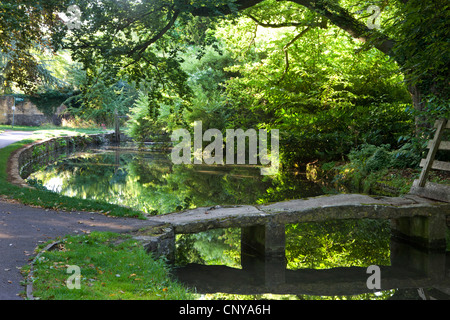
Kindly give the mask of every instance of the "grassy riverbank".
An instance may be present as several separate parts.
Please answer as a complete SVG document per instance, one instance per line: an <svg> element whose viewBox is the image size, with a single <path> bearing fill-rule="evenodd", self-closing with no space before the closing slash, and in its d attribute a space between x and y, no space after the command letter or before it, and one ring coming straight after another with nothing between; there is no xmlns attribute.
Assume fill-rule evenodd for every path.
<svg viewBox="0 0 450 320"><path fill-rule="evenodd" d="M391 150L388 145L376 146L364 144L357 149L352 150L348 156L348 160L344 162L332 162L314 166L309 169L311 173L309 175L322 182L331 192L348 193L362 193L371 195L394 196L400 196L409 193L414 180L419 178L421 171L419 164L422 155L407 149ZM450 173L443 171L431 170L427 181L442 184L450 184Z"/></svg>
<svg viewBox="0 0 450 320"><path fill-rule="evenodd" d="M191 294L181 285L170 278L168 267L163 259L153 259L138 242L125 236L107 232L94 232L88 235L68 236L56 245L56 249L42 253L33 265L33 297L45 300L113 300L119 299L128 300L167 300L192 299ZM67 274L68 266L75 266L79 268L79 280L76 279L74 272ZM25 277L29 275L30 267L22 269Z"/></svg>
<svg viewBox="0 0 450 320"><path fill-rule="evenodd" d="M327 192L332 193L340 192L343 193L362 193L371 195L397 197L408 194L412 186L414 180L419 178L421 169L417 168L407 168L403 169L387 168L368 173L357 169L352 170L348 169L349 163L332 166L332 168L328 168L321 173L326 177L324 180L324 188ZM428 181L440 184L450 185L450 174L445 172L431 171L429 175Z"/></svg>
<svg viewBox="0 0 450 320"><path fill-rule="evenodd" d="M56 250L43 253L40 260L36 261L33 279L34 296L40 299L60 300L127 299L133 300L142 299L188 299L190 295L185 288L171 280L168 274L169 269L163 259L155 260L136 242L123 235L112 233L94 233L78 236L66 236ZM73 129L67 130L59 128L42 130L36 128L26 128L30 131L37 131L28 139L14 143L0 150L0 195L3 200L17 200L23 204L56 210L67 211L83 211L96 212L113 216L142 217L140 213L128 208L97 201L72 198L44 190L31 188L23 188L10 184L7 179L7 167L8 159L14 151L28 144L44 139L61 136L100 133L100 130L82 129ZM81 272L81 284L80 289L69 290L65 282L70 275L67 271L67 265L75 265L79 267ZM30 270L30 266L23 266L22 271L25 277Z"/></svg>
<svg viewBox="0 0 450 320"><path fill-rule="evenodd" d="M12 144L4 148L0 149L0 168L3 168L0 172L0 194L3 199L11 199L19 201L23 204L37 206L49 209L71 211L82 211L97 212L114 216L142 217L141 213L131 209L107 203L92 200L78 199L39 189L27 188L18 187L8 182L7 169L8 160L12 153L18 149L28 144L44 139L55 137L72 135L91 134L105 132L97 129L79 129L68 128L70 129L61 128L38 130L36 126L28 129L36 132L29 138Z"/></svg>

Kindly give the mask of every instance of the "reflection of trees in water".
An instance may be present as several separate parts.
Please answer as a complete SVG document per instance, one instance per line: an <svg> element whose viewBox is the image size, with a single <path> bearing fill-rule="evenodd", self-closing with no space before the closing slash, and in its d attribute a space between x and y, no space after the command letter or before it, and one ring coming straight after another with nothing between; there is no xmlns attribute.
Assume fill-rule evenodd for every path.
<svg viewBox="0 0 450 320"><path fill-rule="evenodd" d="M322 222L292 224L286 226L286 268L291 270L304 269L323 269L341 267L366 267L370 265L390 265L390 233L388 221L363 219L365 220L342 220ZM224 265L240 269L240 228L210 230L201 233L177 236L177 244L176 261L178 265L185 265L191 263L211 265ZM391 298L397 290L388 290L377 294L367 293L350 296L330 296L326 297L309 295L285 295L285 299L318 300L327 299L331 300L344 299L366 300L371 299L378 299L382 300ZM263 299L272 298L261 295L241 295L219 293L212 295L217 299Z"/></svg>
<svg viewBox="0 0 450 320"><path fill-rule="evenodd" d="M388 220L379 220L363 219L361 220L339 220L322 222L290 224L286 226L286 260L288 269L312 268L317 269L354 266L365 267L373 264L378 265L390 265L390 229ZM182 249L177 254L177 263L223 264L234 268L240 261L240 228L235 228L204 231L200 233L177 236L177 246Z"/></svg>
<svg viewBox="0 0 450 320"><path fill-rule="evenodd" d="M194 263L210 265L224 265L240 268L240 228L230 228L228 229L215 229L194 234L187 234L177 235L176 250L176 265L184 265L190 263Z"/></svg>
<svg viewBox="0 0 450 320"><path fill-rule="evenodd" d="M155 214L171 212L194 207L233 204L252 204L296 198L318 194L318 187L295 177L287 173L281 173L277 177L261 176L259 168L246 166L172 165L168 154L160 153L134 153L106 152L101 154L89 154L62 160L33 176L39 180L43 180L44 185L54 182L58 184L58 192L71 196L94 199L129 206L142 211Z"/></svg>
<svg viewBox="0 0 450 320"><path fill-rule="evenodd" d="M134 162L130 164L130 172L139 177L139 181L142 189L141 191L145 196L146 202L152 204L153 209L161 213L176 211L194 207L231 204L253 203L265 192L268 182L262 182L255 168L229 168L225 169L221 167L197 165L174 165L163 172L158 172L160 165L146 161L141 162Z"/></svg>
<svg viewBox="0 0 450 320"><path fill-rule="evenodd" d="M44 170L33 175L37 179L42 180L44 185L51 189L55 188L61 193L66 195L99 200L115 203L114 196L118 194L126 183L127 175L124 165L129 159L129 155L123 155L116 159L115 154L107 153L105 154L83 154L82 156L61 160L54 164L49 166Z"/></svg>
<svg viewBox="0 0 450 320"><path fill-rule="evenodd" d="M313 268L318 269L338 267L358 266L365 267L373 264L380 265L390 265L390 229L388 220L377 220L364 219L360 220L345 220L329 221L317 223L303 223L286 225L286 256L288 263L288 268L292 269L305 268Z"/></svg>

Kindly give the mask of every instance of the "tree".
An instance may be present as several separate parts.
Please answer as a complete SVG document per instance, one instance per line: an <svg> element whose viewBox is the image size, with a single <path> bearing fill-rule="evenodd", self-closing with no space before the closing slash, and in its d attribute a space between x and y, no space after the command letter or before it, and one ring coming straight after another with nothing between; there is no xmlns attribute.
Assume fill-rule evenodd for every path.
<svg viewBox="0 0 450 320"><path fill-rule="evenodd" d="M0 86L4 90L10 88L13 84L27 93L35 91L39 83L47 83L53 80L51 76L36 57L36 54L45 50L55 52L61 47L62 41L67 29L56 13L66 10L68 0L2 0L0 3L0 52L1 60L0 65L2 69L0 73Z"/></svg>
<svg viewBox="0 0 450 320"><path fill-rule="evenodd" d="M177 35L173 29L175 22L180 15L181 11L173 1L126 1L106 0L93 2L86 0L81 0L76 2L82 13L82 28L72 30L65 44L65 48L72 50L74 58L83 63L88 76L93 80L101 74L107 74L121 77L125 74L129 76L129 80L144 83L151 88L150 94L161 98L160 89L164 86L174 86L182 96L187 95L184 84L186 77L179 67L179 62L176 57ZM167 37L167 33L171 34L170 42Z"/></svg>
<svg viewBox="0 0 450 320"><path fill-rule="evenodd" d="M410 134L414 119L403 110L410 104L410 99L397 65L376 48L355 54L360 44L340 29L331 25L325 29L319 28L304 32L308 27L300 28L301 37L292 42L293 27L272 29L263 27L250 18L243 18L231 26L224 24L217 28L219 39L223 39L236 58L231 68L225 69L240 75L226 80L226 96L232 109L231 127L253 127L276 128L281 132L281 147L283 164L303 164L317 160L330 161L341 159L353 148L363 143L379 145L390 144L394 149L398 146L397 142L400 136ZM233 37L226 36L233 33Z"/></svg>
<svg viewBox="0 0 450 320"><path fill-rule="evenodd" d="M448 18L450 14L448 2L431 0L380 0L369 3L357 0L296 0L286 1L252 0L221 1L217 0L196 0L188 2L176 0L144 1L125 1L105 0L93 2L85 0L77 0L83 14L83 28L74 31L66 46L74 51L74 57L83 62L89 74L95 77L94 66L103 65L108 72L131 74L134 80L144 80L153 90L148 91L152 99L160 97L161 88L168 86L174 88L183 98L188 96L186 81L187 77L179 67L180 61L177 56L177 52L183 49L182 43L183 35L177 27L187 25L196 17L232 18L238 15L247 15L260 25L273 27L294 26L295 30L290 41L286 43L286 49L311 28L327 28L330 22L362 42L362 50L374 47L398 63L405 76L415 109L419 111L424 110L428 97L432 95L443 101L448 101L449 91L448 81L450 53ZM376 5L381 9L381 28L373 28L367 23L372 14L366 10L369 5ZM449 112L447 107L442 110L445 117ZM286 50L284 59L288 62Z"/></svg>
<svg viewBox="0 0 450 320"><path fill-rule="evenodd" d="M450 44L448 40L450 36L449 20L450 16L450 4L445 1L423 0L383 0L370 4L378 4L386 15L381 28L369 28L367 21L368 15L365 10L368 6L367 2L353 1L317 0L299 0L270 2L261 0L237 0L232 7L226 5L214 8L206 7L196 8L191 12L196 15L232 14L235 7L240 11L250 12L253 19L262 25L275 27L288 26L318 27L330 22L349 33L353 37L366 43L368 47L373 46L396 61L401 67L406 79L415 109L419 111L424 110L424 98L431 93L448 102L449 94L448 84L450 53ZM321 23L313 24L314 20L305 18L297 12L302 7L317 14L324 19ZM254 18L257 14L262 17Z"/></svg>
<svg viewBox="0 0 450 320"><path fill-rule="evenodd" d="M444 102L448 102L449 90L448 82L450 50L448 21L450 13L448 2L431 0L378 0L370 3L358 0L301 0L281 1L259 0L193 0L188 2L179 0L134 1L101 0L93 2L88 0L74 0L69 3L79 5L82 15L81 28L70 30L57 18L57 13L67 10L68 0L19 0L15 1L2 1L0 8L1 12L0 29L1 51L8 54L17 66L7 78L14 80L27 90L33 90L33 81L37 76L31 71L36 69L36 64L30 51L31 47L44 46L57 50L64 43L64 47L72 50L74 58L82 63L93 84L98 76L109 73L110 80L128 73L133 81L140 81L146 84L151 100L161 98L165 88L169 87L185 99L190 93L186 84L187 76L180 67L180 60L177 53L182 50L185 36L179 27L189 25L195 17L232 18L238 15L247 15L260 25L274 27L295 26L291 40L285 44L287 48L311 28L325 28L331 23L363 42L362 49L374 47L398 63L405 76L415 109L421 111L425 109L428 97L432 95ZM368 5L377 5L381 12L381 28L371 28L367 22L373 12L367 12ZM442 112L447 116L449 112L447 106ZM283 58L287 61L287 49Z"/></svg>

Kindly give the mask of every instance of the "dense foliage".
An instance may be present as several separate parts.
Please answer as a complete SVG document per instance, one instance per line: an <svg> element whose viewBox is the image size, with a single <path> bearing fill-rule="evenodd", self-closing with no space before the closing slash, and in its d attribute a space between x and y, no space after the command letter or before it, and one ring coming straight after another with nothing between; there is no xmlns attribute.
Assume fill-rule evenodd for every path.
<svg viewBox="0 0 450 320"><path fill-rule="evenodd" d="M104 127L113 125L115 116L127 117L127 132L139 142L166 140L174 129L185 128L192 131L194 121L202 121L203 129L279 129L282 170L276 177L262 176L247 168L230 168L225 174L221 166L175 165L157 153L140 151L140 155L92 155L64 160L35 176L31 182L40 190L15 187L5 184L0 191L23 202L55 209L101 211L108 214L137 216L136 210L157 214L199 206L248 203L257 204L318 195L324 192L317 180L324 174L338 190L369 193L382 176L394 177L396 170L414 173L406 178L410 183L423 153L435 119L449 116L450 2L437 0L133 0L1 0L0 5L0 94L23 94L48 115L63 103L74 120ZM113 297L119 289L119 298L130 298L129 291L145 298L187 298L182 287L164 280L169 276L161 260L152 260L132 242L113 245L115 236L95 234L81 238L69 238L62 243L64 250L47 254L37 265L37 275L44 280L37 291L45 298L59 298L66 262L84 267L83 276L86 286L68 298L82 298L78 294L104 298ZM385 222L365 221L287 225L287 262L289 268L332 268L338 266L389 264L389 229ZM185 262L217 261L215 252L200 253L201 249L222 238L221 248L226 248L230 263L239 264L238 233L220 230L207 234L181 237L179 242ZM69 5L76 5L79 10L75 27L71 23ZM52 185L57 192L87 199L83 201L46 190ZM137 263L124 265L125 255ZM8 155L17 145L1 150ZM438 152L438 159L448 160L448 156ZM69 21L61 18L62 12L69 14ZM297 177L304 172L308 181Z"/></svg>
<svg viewBox="0 0 450 320"><path fill-rule="evenodd" d="M61 48L62 40L66 32L58 17L55 13L66 8L68 1L62 0L6 0L0 2L0 91L10 91L17 87L27 93L31 93L37 90L39 86L50 83L55 80L37 55L45 51L55 52Z"/></svg>
<svg viewBox="0 0 450 320"><path fill-rule="evenodd" d="M161 0L155 1L78 0L71 2L80 8L80 23L77 28L69 28L57 15L67 9L68 3L61 1L24 1L2 3L2 84L11 88L11 84L34 96L35 101L57 100L65 96L69 110L74 116L101 124L113 124L113 113L130 116L129 133L138 140L153 139L155 133L168 133L178 127L192 128L193 121L203 121L203 129L250 128L280 129L282 158L285 167L300 166L316 160L327 161L344 159L351 150L363 144L379 146L389 144L393 150L409 147L406 153L420 153L428 131L423 131L424 123L449 114L448 93L449 34L448 21L449 7L445 1L397 0L366 2L354 0L297 0L282 2L270 0L194 1ZM71 57L65 65L47 55L63 47ZM375 28L369 4L381 9ZM17 24L23 26L23 36L15 40ZM20 68L11 68L17 59L21 60Z"/></svg>

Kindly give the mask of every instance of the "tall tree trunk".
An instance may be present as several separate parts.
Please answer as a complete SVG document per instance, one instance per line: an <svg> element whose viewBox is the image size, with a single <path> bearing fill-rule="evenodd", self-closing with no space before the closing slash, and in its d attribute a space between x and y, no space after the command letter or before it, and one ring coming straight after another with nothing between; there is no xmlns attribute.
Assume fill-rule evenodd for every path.
<svg viewBox="0 0 450 320"><path fill-rule="evenodd" d="M425 91L416 85L411 85L407 87L412 99L412 104L416 112L420 113L415 116L415 131L414 133L417 138L429 138L425 136L430 129L434 124L430 118L427 114L425 109L426 107L424 98L426 92L430 92L427 90Z"/></svg>
<svg viewBox="0 0 450 320"><path fill-rule="evenodd" d="M408 85L408 90L411 96L414 109L419 112L423 111L423 107L422 94L421 90L416 86L418 85L410 85L409 87ZM417 137L419 137L426 126L426 119L422 116L416 116L415 121L415 133Z"/></svg>

